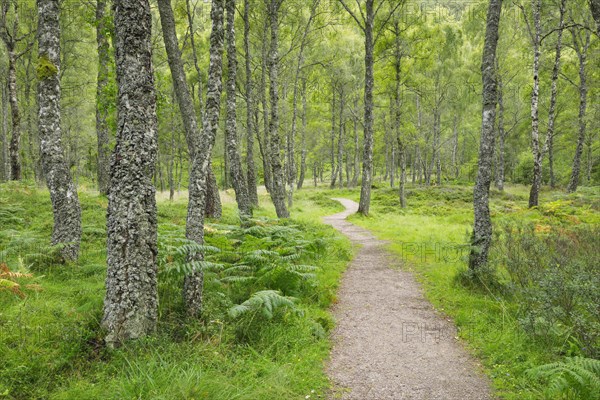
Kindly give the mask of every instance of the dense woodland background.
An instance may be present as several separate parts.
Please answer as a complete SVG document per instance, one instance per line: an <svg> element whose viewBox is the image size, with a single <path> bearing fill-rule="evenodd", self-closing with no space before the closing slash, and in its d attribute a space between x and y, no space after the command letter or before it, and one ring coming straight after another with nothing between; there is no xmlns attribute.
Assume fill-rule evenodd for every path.
<svg viewBox="0 0 600 400"><path fill-rule="evenodd" d="M374 174L377 179L398 181L400 155L394 129L396 90L399 94L400 136L405 149L408 180L426 184L474 181L476 172L481 100L480 69L486 6L484 2L405 2L384 27L375 27L380 36L375 45L375 117ZM285 165L294 169L294 182L305 184L333 180L334 185L357 185L362 157L362 119L364 76L364 41L361 31L337 1L297 2L289 0L282 6L280 20L280 120ZM114 143L116 82L114 68L112 14L107 4L99 2L105 9L98 14L95 2L63 1L61 11L61 48L62 124L66 157L75 181L92 187L98 185L99 164L108 162L99 153L95 105L105 110L109 147ZM598 41L587 2L567 2L554 130L544 161L543 184L567 187L579 133L579 52L584 51L587 94L586 127L582 160L581 183L592 185L598 182ZM2 48L2 143L0 179L9 180L11 168L9 150L15 126L20 127L19 158L22 178L43 182L37 133L36 70L38 64L35 34L37 23L34 1L4 2L5 44ZM497 146L494 173L496 181L530 184L534 162L530 148L533 45L526 24L532 25L531 2L504 5L498 52L498 69L501 82L503 117L497 124L506 144ZM252 150L254 167L261 185L264 177L263 153L267 89L262 75L269 42L267 13L263 2L250 3L247 17L249 25L248 49L244 38L244 3L237 4L236 26L238 121L239 136L247 137L248 126L246 101L250 100L254 113L251 129L255 138ZM158 13L153 6L153 58L159 122L159 154L155 180L158 189L179 191L187 187L188 155L164 47ZM188 0L172 2L185 70L198 114L204 102L208 68L209 2ZM546 2L542 7L539 118L542 137L547 130L552 74L559 21L559 2ZM219 188L231 187L228 159L221 129L211 158ZM10 46L14 47L15 90L8 89ZM245 65L248 50L253 98L249 100ZM99 27L108 48L98 47L96 32ZM249 155L247 139L239 145L240 155ZM99 69L106 80L99 89L97 78ZM10 106L14 96L18 115ZM105 57L98 62L98 48ZM196 46L196 56L191 49L192 40Z"/></svg>

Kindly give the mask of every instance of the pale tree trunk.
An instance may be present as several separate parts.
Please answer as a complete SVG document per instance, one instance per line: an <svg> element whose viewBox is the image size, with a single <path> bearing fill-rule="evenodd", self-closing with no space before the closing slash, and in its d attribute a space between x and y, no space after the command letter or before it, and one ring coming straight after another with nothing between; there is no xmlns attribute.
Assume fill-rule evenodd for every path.
<svg viewBox="0 0 600 400"><path fill-rule="evenodd" d="M38 0L38 43L40 66L38 66L38 88L39 120L38 127L41 146L40 151L44 173L51 198L54 220L54 225L52 235L52 245L61 244L61 255L68 260L77 260L81 238L81 210L76 187L73 183L65 157L61 139L61 117L60 104L61 90L59 77L60 69L60 32L59 19L60 13L59 0Z"/></svg>
<svg viewBox="0 0 600 400"><path fill-rule="evenodd" d="M505 171L505 145L506 133L504 125L504 113L503 90L502 78L498 72L497 79L497 84L498 116L498 141L499 139L497 154L496 188L500 191L504 191ZM498 65L496 70L499 70Z"/></svg>
<svg viewBox="0 0 600 400"><path fill-rule="evenodd" d="M190 189L186 227L186 237L200 244L204 242L204 216L207 200L216 200L214 194L218 192L210 165L212 149L214 145L219 122L220 104L222 89L222 62L224 42L224 7L223 0L212 0L211 13L212 28L209 47L210 59L208 74L206 103L203 121L203 130L194 155L190 175L190 184L196 186ZM185 277L183 292L184 304L189 316L197 316L201 313L204 275L200 269ZM194 255L200 259L201 254ZM212 186L212 190L207 189Z"/></svg>
<svg viewBox="0 0 600 400"><path fill-rule="evenodd" d="M254 103L255 99L253 93L252 68L251 70L252 61L250 47L250 23L249 18L250 0L244 0L244 39L245 61L246 83L246 123L247 121L246 150L247 184L249 199L251 206L258 206L259 203L258 198L257 187L256 168L254 158L254 138L257 127L254 122Z"/></svg>
<svg viewBox="0 0 600 400"><path fill-rule="evenodd" d="M227 50L227 63L228 71L226 87L226 94L227 98L226 107L226 118L225 131L226 149L230 165L230 174L231 180L236 196L239 211L242 218L252 217L252 208L249 197L245 179L243 174L241 158L239 148L239 141L237 129L236 96L237 60L235 37L235 0L226 0L226 30L225 34Z"/></svg>
<svg viewBox="0 0 600 400"><path fill-rule="evenodd" d="M557 40L555 50L555 59L552 72L551 85L551 95L548 116L548 125L544 148L544 153L548 152L549 169L550 179L550 185L553 189L555 185L553 150L554 128L556 113L557 93L558 79L560 70L560 66L562 43L562 38L564 26L564 17L566 9L566 0L561 0L560 7L559 25L557 35Z"/></svg>
<svg viewBox="0 0 600 400"><path fill-rule="evenodd" d="M285 188L284 173L281 160L281 155L279 127L279 93L278 89L279 79L279 57L278 53L279 33L279 14L282 0L267 0L271 35L270 48L268 60L268 66L270 85L269 89L271 106L271 111L269 127L270 156L272 175L273 179L271 197L276 209L276 213L279 218L289 218L289 214L285 202L286 197Z"/></svg>
<svg viewBox="0 0 600 400"><path fill-rule="evenodd" d="M219 191L215 176L213 172L210 160L206 174L206 196L203 215L207 217L219 219L222 215L222 210ZM194 21L193 12L189 0L186 0L186 9L188 24L190 42L190 46L192 50L192 56L194 67L197 73L199 112L200 117L198 119L197 126L203 126L202 120L204 111L202 75L198 62L195 41ZM190 144L188 141L188 148L190 155L190 160L193 160L194 150L190 150ZM195 194L191 195L195 200L199 197ZM185 75L183 75L183 82L185 82ZM188 189L194 190L193 187ZM178 49L178 45L175 47ZM190 175L191 178L191 170Z"/></svg>
<svg viewBox="0 0 600 400"><path fill-rule="evenodd" d="M209 164L207 169L206 192L206 196L204 208L204 216L208 218L219 219L222 217L222 204L220 198L219 190L215 175L213 171L212 162L209 161Z"/></svg>
<svg viewBox="0 0 600 400"><path fill-rule="evenodd" d="M538 110L539 96L539 70L540 50L541 28L541 0L532 0L532 4L534 27L534 32L532 32L533 50L534 55L533 64L533 86L531 98L531 116L532 124L531 139L534 165L533 170L533 176L528 205L532 207L538 206L539 200L539 193L541 185L542 171L542 158L543 154L540 148L539 137L539 114Z"/></svg>
<svg viewBox="0 0 600 400"><path fill-rule="evenodd" d="M297 189L299 190L302 188L305 177L306 171L307 145L306 139L307 129L307 112L306 89L306 78L304 78L302 82L302 90L301 94L302 100L302 110L301 119L302 123L301 142L301 158L299 180L298 178Z"/></svg>
<svg viewBox="0 0 600 400"><path fill-rule="evenodd" d="M156 99L152 69L151 38L152 17L149 0L114 0L115 55L118 91L117 109L118 113L116 144L111 159L107 220L107 271L103 326L107 332L105 340L109 346L114 346L126 340L139 338L153 332L156 326L158 310L157 281L157 220L155 190L152 180L156 167L158 139L157 134Z"/></svg>
<svg viewBox="0 0 600 400"><path fill-rule="evenodd" d="M110 55L109 54L109 43L107 37L107 19L105 15L106 7L106 0L97 0L96 9L96 34L98 58L97 88L96 93L96 123L97 145L98 152L97 159L97 171L98 187L100 194L104 195L108 194L110 159L109 130L107 121L111 99L110 94L107 89L108 83Z"/></svg>
<svg viewBox="0 0 600 400"><path fill-rule="evenodd" d="M579 129L578 138L572 168L572 172L567 189L568 194L576 191L579 184L581 161L586 134L586 121L587 99L587 78L585 69L587 61L587 53L590 43L590 33L587 29L585 32L585 38L581 38L581 31L576 31L576 28L571 28L574 46L579 60L579 115L578 113Z"/></svg>
<svg viewBox="0 0 600 400"><path fill-rule="evenodd" d="M486 29L482 61L482 80L483 88L482 101L483 105L482 114L482 125L478 165L478 171L474 191L474 227L471 242L471 250L469 258L469 269L474 270L479 270L487 265L489 250L492 239L492 226L489 208L489 191L491 180L491 168L494 152L494 128L496 113L497 91L496 73L495 69L496 63L496 53L502 0L490 0L487 15Z"/></svg>

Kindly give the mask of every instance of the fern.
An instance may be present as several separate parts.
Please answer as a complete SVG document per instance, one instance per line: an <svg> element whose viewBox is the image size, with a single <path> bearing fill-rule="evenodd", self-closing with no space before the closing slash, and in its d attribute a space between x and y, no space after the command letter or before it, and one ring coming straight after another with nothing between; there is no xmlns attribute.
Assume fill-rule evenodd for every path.
<svg viewBox="0 0 600 400"><path fill-rule="evenodd" d="M563 361L543 365L527 370L526 374L531 378L544 381L546 384L545 395L551 398L561 398L565 397L586 400L596 400L600 399L600 360L582 357L567 358Z"/></svg>
<svg viewBox="0 0 600 400"><path fill-rule="evenodd" d="M281 295L280 292L272 290L264 290L255 293L247 300L241 304L231 307L228 313L230 317L235 319L245 315L259 313L267 319L271 319L273 316L275 311L282 308L286 308L295 309L295 298Z"/></svg>

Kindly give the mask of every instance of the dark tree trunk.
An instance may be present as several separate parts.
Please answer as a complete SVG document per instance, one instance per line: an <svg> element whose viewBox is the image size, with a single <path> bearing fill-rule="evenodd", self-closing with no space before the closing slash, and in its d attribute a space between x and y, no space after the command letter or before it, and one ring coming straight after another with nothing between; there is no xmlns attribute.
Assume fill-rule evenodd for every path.
<svg viewBox="0 0 600 400"><path fill-rule="evenodd" d="M249 198L251 206L258 206L259 202L258 199L257 186L256 169L254 157L254 138L257 127L254 122L254 102L252 72L251 68L252 62L250 47L250 23L249 18L250 0L244 0L244 39L245 61L246 83L246 120L247 124L246 147L247 184Z"/></svg>
<svg viewBox="0 0 600 400"><path fill-rule="evenodd" d="M157 156L157 131L156 100L152 67L151 40L151 28L152 18L149 0L114 0L115 54L118 90L118 113L116 145L111 157L109 199L107 215L107 259L108 265L103 325L107 331L106 343L111 347L126 340L138 338L153 332L156 326L158 310L157 283L157 222L155 188L151 181L155 171Z"/></svg>
<svg viewBox="0 0 600 400"><path fill-rule="evenodd" d="M487 16L485 39L482 60L482 76L483 90L482 101L483 105L482 116L482 125L478 165L478 172L474 189L474 227L471 244L471 250L469 260L469 268L476 271L487 265L489 250L492 238L492 226L489 208L489 191L491 180L491 168L494 151L494 130L497 96L496 67L496 55L502 0L490 0Z"/></svg>
<svg viewBox="0 0 600 400"><path fill-rule="evenodd" d="M353 117L353 122L354 144L354 158L353 165L354 169L352 181L351 186L354 187L358 185L358 179L360 171L359 167L360 163L359 142L359 136L357 126L358 125L356 117ZM355 100L354 109L357 110L357 100Z"/></svg>
<svg viewBox="0 0 600 400"><path fill-rule="evenodd" d="M68 260L75 260L78 256L81 237L81 210L76 187L72 180L64 154L61 137L61 117L60 104L61 90L59 77L60 71L60 30L59 21L60 13L59 0L38 0L38 44L40 65L38 69L38 89L39 119L38 126L41 145L40 154L45 175L50 194L54 218L54 225L52 235L52 245L61 244L61 255Z"/></svg>
<svg viewBox="0 0 600 400"><path fill-rule="evenodd" d="M18 91L17 87L16 64L14 49L8 52L9 63L8 80L8 86L9 102L11 107L12 127L12 133L9 147L10 161L10 180L21 180L21 164L19 151L20 149L20 122L21 118L17 96Z"/></svg>
<svg viewBox="0 0 600 400"><path fill-rule="evenodd" d="M110 161L110 143L109 130L107 121L111 99L110 93L107 89L108 83L110 57L109 54L109 43L106 35L108 30L107 23L107 19L105 15L106 7L106 0L97 0L96 9L96 32L98 59L97 88L96 95L96 128L98 153L97 158L97 172L98 186L100 194L104 195L108 194L108 188Z"/></svg>
<svg viewBox="0 0 600 400"><path fill-rule="evenodd" d="M374 122L373 109L373 98L374 76L373 70L374 62L373 54L374 48L373 28L374 24L374 11L373 6L374 0L366 0L366 15L364 31L365 37L365 85L364 100L365 104L364 119L364 149L362 175L362 181L358 212L366 216L369 214L371 191L373 160L373 126Z"/></svg>
<svg viewBox="0 0 600 400"><path fill-rule="evenodd" d="M586 121L587 99L587 78L585 69L587 61L587 53L590 42L590 32L585 30L585 39L581 37L581 31L577 31L576 28L571 28L574 46L579 60L579 112L578 116L579 124L579 131L575 154L572 166L572 172L567 189L568 194L576 191L579 184L581 161L581 156L583 152L583 147L586 135Z"/></svg>
<svg viewBox="0 0 600 400"><path fill-rule="evenodd" d="M243 174L241 158L239 148L239 141L237 129L236 96L237 60L235 37L235 0L226 0L226 30L225 34L227 46L227 57L228 71L226 89L227 100L226 107L226 120L225 131L226 149L230 166L229 166L231 181L236 195L236 199L241 217L244 218L252 216L252 208L249 197L245 179Z"/></svg>
<svg viewBox="0 0 600 400"><path fill-rule="evenodd" d="M596 23L597 29L597 35L600 36L600 0L589 0L590 9L593 17Z"/></svg>
<svg viewBox="0 0 600 400"><path fill-rule="evenodd" d="M458 116L455 115L453 122L453 131L452 154L452 164L454 171L454 179L458 180L460 173L460 165L458 159L459 136L458 123Z"/></svg>
<svg viewBox="0 0 600 400"><path fill-rule="evenodd" d="M542 171L542 153L539 142L539 114L538 110L539 96L539 69L540 51L541 29L541 0L532 0L532 4L534 25L534 31L532 36L534 57L533 64L533 86L531 98L531 108L532 130L531 136L532 142L532 148L534 165L533 172L533 179L528 204L530 208L538 206L539 200L539 193L541 185Z"/></svg>
<svg viewBox="0 0 600 400"><path fill-rule="evenodd" d="M282 1L278 0L269 0L268 5L268 11L269 17L271 38L268 65L270 83L269 94L270 92L271 112L269 126L270 157L273 181L272 188L271 197L275 207L278 218L288 218L290 216L285 203L286 196L285 189L284 173L281 160L281 154L279 127L279 94L278 90L279 78L279 57L278 52L279 30L279 13Z"/></svg>

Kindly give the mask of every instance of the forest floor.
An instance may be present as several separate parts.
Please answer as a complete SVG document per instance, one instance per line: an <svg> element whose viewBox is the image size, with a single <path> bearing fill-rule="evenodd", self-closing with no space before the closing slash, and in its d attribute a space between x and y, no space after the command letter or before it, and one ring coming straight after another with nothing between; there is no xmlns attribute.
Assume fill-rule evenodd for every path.
<svg viewBox="0 0 600 400"><path fill-rule="evenodd" d="M377 239L367 230L349 222L345 219L358 210L358 204L350 199L336 199L345 207L346 211L324 218L325 222L333 226L360 247L354 259L343 276L334 313L337 323L333 336L333 347L328 373L336 385L332 398L355 399L491 399L489 384L480 367L470 356L459 341L455 327L452 322L437 312L425 298L420 286L411 272L398 269L398 259L390 254L383 246L386 242Z"/></svg>

